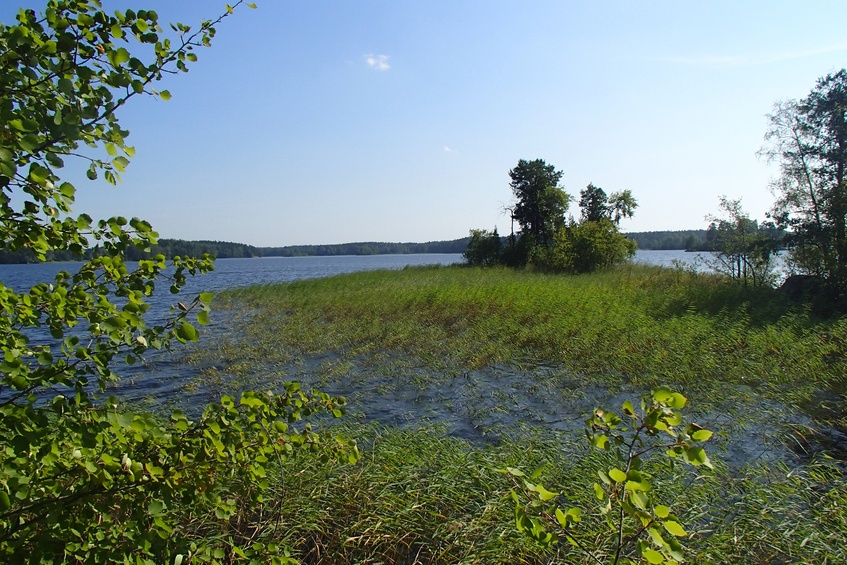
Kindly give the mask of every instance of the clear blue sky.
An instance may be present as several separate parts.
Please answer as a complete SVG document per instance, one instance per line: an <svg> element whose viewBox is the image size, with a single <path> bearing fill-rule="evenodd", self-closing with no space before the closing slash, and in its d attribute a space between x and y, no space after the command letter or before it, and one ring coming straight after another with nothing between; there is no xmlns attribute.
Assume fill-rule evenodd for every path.
<svg viewBox="0 0 847 565"><path fill-rule="evenodd" d="M762 218L773 200L767 183L778 171L756 157L767 125L766 115L777 100L807 96L817 78L847 66L847 2L634 1L372 1L348 2L257 0L258 10L240 9L221 24L211 49L202 49L190 72L159 83L173 94L171 101L137 100L120 116L138 152L118 188L79 179L78 209L97 217L119 215L144 217L165 237L235 241L263 246L371 241L427 241L464 237L470 228L497 228L506 235L510 222L501 209L512 201L508 172L520 160L542 158L564 172L563 185L575 197L590 181L610 192L629 188L640 203L634 219L623 222L625 231L705 228L704 215L716 212L720 194L739 199L754 218ZM221 13L224 3L206 0L139 0L131 6L156 9L162 21L194 23ZM18 1L2 0L0 20L11 23ZM103 0L107 10L126 6L126 2ZM37 9L42 2L21 2Z"/></svg>

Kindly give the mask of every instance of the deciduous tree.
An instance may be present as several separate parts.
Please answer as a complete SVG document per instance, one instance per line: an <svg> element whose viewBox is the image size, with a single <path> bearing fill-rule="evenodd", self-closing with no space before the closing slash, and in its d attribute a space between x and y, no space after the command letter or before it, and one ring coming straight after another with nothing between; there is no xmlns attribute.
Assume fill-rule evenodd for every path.
<svg viewBox="0 0 847 565"><path fill-rule="evenodd" d="M131 245L147 250L158 238L147 221L118 217L97 221L86 215L71 215L77 187L58 177L67 160L83 160L89 178L117 182L134 154L115 112L132 99L145 94L167 99L170 93L153 87L165 75L187 70L198 48L209 44L222 17L193 28L175 23L167 35L153 10L103 11L96 0L51 0L41 15L32 10L19 10L16 25L0 25L0 232L8 250L28 250L43 261L48 251L68 252L79 259L93 246L97 253L74 273L62 271L53 279L21 292L0 284L0 539L0 562L171 563L241 557L281 563L285 553L264 537L250 516L261 515L268 465L301 445L325 452L321 437L293 422L317 410L340 411L339 401L321 393L306 394L293 384L275 394L246 394L239 400L226 397L193 420L178 412L165 420L124 408L117 399L104 397L105 386L119 379L113 368L117 359L131 364L150 350L197 339L196 323L208 323L209 294L175 305L167 322L151 325L145 319L149 297L162 283L178 294L188 276L212 269L211 257L180 258L168 263L161 254L129 268L123 254ZM337 445L355 456L355 447Z"/></svg>
<svg viewBox="0 0 847 565"><path fill-rule="evenodd" d="M712 263L712 268L746 284L750 283L755 287L773 282L774 257L780 242L767 230L760 229L757 220L752 220L742 208L740 199L733 200L723 195L720 199L720 208L726 216L707 216L706 219L710 221L709 232L714 233L712 242L715 253L715 259Z"/></svg>
<svg viewBox="0 0 847 565"><path fill-rule="evenodd" d="M496 228L492 231L477 229L470 230L470 240L467 249L464 251L463 256L469 265L484 266L492 266L501 263L501 240Z"/></svg>
<svg viewBox="0 0 847 565"><path fill-rule="evenodd" d="M626 190L613 193L607 196L603 189L590 183L586 188L581 191L579 205L581 209L581 221L598 221L604 218L611 220L617 227L623 218L631 218L638 205L630 190Z"/></svg>
<svg viewBox="0 0 847 565"><path fill-rule="evenodd" d="M609 196L610 218L617 226L619 226L621 220L633 217L635 210L639 205L629 189L613 193Z"/></svg>
<svg viewBox="0 0 847 565"><path fill-rule="evenodd" d="M548 257L548 266L556 270L585 273L607 268L630 260L636 251L636 243L619 232L616 225L606 217L596 221L584 221L570 225L561 229L557 233Z"/></svg>
<svg viewBox="0 0 847 565"><path fill-rule="evenodd" d="M847 168L847 70L843 69L819 79L815 87L805 99L778 103L769 118L769 125L761 153L769 159L780 163L781 175L772 185L777 196L772 215L778 226L786 228L790 231L788 241L793 261L802 273L817 275L824 279L830 288L842 294L847 291L847 180L844 173Z"/></svg>

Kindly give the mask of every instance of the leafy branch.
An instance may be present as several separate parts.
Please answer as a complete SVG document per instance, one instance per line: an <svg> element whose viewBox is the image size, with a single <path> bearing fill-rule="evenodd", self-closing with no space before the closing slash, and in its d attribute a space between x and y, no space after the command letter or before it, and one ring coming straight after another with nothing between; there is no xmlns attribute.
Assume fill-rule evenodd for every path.
<svg viewBox="0 0 847 565"><path fill-rule="evenodd" d="M679 412L688 402L684 396L665 387L659 387L643 400L638 412L629 400L622 404L622 416L598 407L586 422L586 436L594 448L612 452L618 464L596 471L600 481L593 483L594 494L599 504L599 514L608 529L605 543L601 542L601 547L591 547L579 539L575 531L576 525L583 521L584 512L581 507L559 505L564 496L535 482L540 475L540 469L528 478L520 469L508 468L503 471L513 479L515 486L510 492L515 504L516 527L543 546L550 547L565 541L584 553L595 563L604 563L602 556L607 556L610 564L641 562L670 565L684 562L683 549L679 539L688 535L677 516L660 499L662 490L645 467L645 455L661 450L671 462L680 459L693 466L713 467L701 444L711 439L712 432L692 423L684 424ZM594 532L595 536L603 537L601 532Z"/></svg>

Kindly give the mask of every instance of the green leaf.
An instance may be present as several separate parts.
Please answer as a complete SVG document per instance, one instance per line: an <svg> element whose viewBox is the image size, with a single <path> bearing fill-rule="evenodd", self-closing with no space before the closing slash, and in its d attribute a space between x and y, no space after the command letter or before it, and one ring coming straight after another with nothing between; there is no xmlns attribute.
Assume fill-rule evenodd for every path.
<svg viewBox="0 0 847 565"><path fill-rule="evenodd" d="M654 512L656 516L663 519L668 517L670 513L670 508L666 506L662 505L656 505L654 508Z"/></svg>
<svg viewBox="0 0 847 565"><path fill-rule="evenodd" d="M564 528L568 528L568 523L567 518L564 512L560 508L556 508L555 512L555 516L559 524Z"/></svg>
<svg viewBox="0 0 847 565"><path fill-rule="evenodd" d="M687 401L686 397L679 393L672 393L670 399L668 403L672 408L677 409L681 409L685 406Z"/></svg>
<svg viewBox="0 0 847 565"><path fill-rule="evenodd" d="M610 478L616 482L621 483L627 481L627 475L621 470L617 468L612 468L608 474Z"/></svg>
<svg viewBox="0 0 847 565"><path fill-rule="evenodd" d="M645 512L647 508L648 498L643 492L631 492L630 496L630 500L633 505L637 508Z"/></svg>
<svg viewBox="0 0 847 565"><path fill-rule="evenodd" d="M154 500L149 503L148 509L148 514L152 516L158 516L163 514L166 510L166 506L163 501L159 500Z"/></svg>
<svg viewBox="0 0 847 565"><path fill-rule="evenodd" d="M664 528L673 535L677 537L683 537L687 536L687 534L681 525L677 521L671 520L665 520L663 523Z"/></svg>
<svg viewBox="0 0 847 565"><path fill-rule="evenodd" d="M167 90L163 90L159 92L159 96L162 100L167 101L171 99L171 93Z"/></svg>
<svg viewBox="0 0 847 565"><path fill-rule="evenodd" d="M665 546L666 543L659 529L655 527L652 527L647 530L654 544L661 547Z"/></svg>
<svg viewBox="0 0 847 565"><path fill-rule="evenodd" d="M711 469L712 465L705 450L701 447L695 446L684 449L684 459L691 464L695 466L704 465Z"/></svg>
<svg viewBox="0 0 847 565"><path fill-rule="evenodd" d="M59 191L65 198L70 199L74 198L76 192L75 187L71 184L67 182L63 182L59 187Z"/></svg>
<svg viewBox="0 0 847 565"><path fill-rule="evenodd" d="M535 490L538 494L540 499L544 501L550 500L558 496L558 493L547 490L544 486L540 485L536 485Z"/></svg>
<svg viewBox="0 0 847 565"><path fill-rule="evenodd" d="M713 432L709 430L702 429L694 432L691 436L693 440L700 442L704 442L709 440L713 436Z"/></svg>
<svg viewBox="0 0 847 565"><path fill-rule="evenodd" d="M639 491L646 492L651 490L651 485L649 481L645 480L638 481L632 480L627 480L625 487L626 490L636 492L634 491Z"/></svg>
<svg viewBox="0 0 847 565"><path fill-rule="evenodd" d="M49 170L36 163L32 163L30 167L29 176L30 179L37 183L42 184L49 178L50 172Z"/></svg>
<svg viewBox="0 0 847 565"><path fill-rule="evenodd" d="M664 558L661 553L653 549L649 548L643 551L642 555L649 563L654 564L660 564L664 562Z"/></svg>
<svg viewBox="0 0 847 565"><path fill-rule="evenodd" d="M114 67L118 67L124 63L128 62L130 58L129 52L125 48L121 47L116 50L113 50L108 53L108 58L110 62Z"/></svg>
<svg viewBox="0 0 847 565"><path fill-rule="evenodd" d="M657 388L652 391L652 397L654 401L662 403L669 402L671 399L672 392L669 388L662 386Z"/></svg>
<svg viewBox="0 0 847 565"><path fill-rule="evenodd" d="M121 156L117 156L112 162L116 169L121 172L124 172L126 168L129 164L129 160L125 157Z"/></svg>
<svg viewBox="0 0 847 565"><path fill-rule="evenodd" d="M187 323L181 323L176 329L176 333L177 337L185 341L195 341L198 339L199 335L196 329L191 325Z"/></svg>
<svg viewBox="0 0 847 565"><path fill-rule="evenodd" d="M603 500L605 497L605 492L601 485L597 483L593 483L593 487L595 492L595 495L598 500Z"/></svg>

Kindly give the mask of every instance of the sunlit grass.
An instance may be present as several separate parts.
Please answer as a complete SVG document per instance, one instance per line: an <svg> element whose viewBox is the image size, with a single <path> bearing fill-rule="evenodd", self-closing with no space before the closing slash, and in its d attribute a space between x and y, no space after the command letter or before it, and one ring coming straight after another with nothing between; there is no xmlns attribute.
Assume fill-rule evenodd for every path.
<svg viewBox="0 0 847 565"><path fill-rule="evenodd" d="M788 305L771 289L746 290L716 277L676 270L636 266L621 270L579 277L565 277L509 270L434 267L360 273L281 285L259 286L227 292L216 298L215 308L245 313L235 333L219 338L211 357L225 362L228 372L245 375L256 370L256 362L277 364L290 361L295 354L332 352L347 358L384 355L434 369L459 371L501 364L554 363L605 382L649 386L664 382L693 387L727 382L751 385L761 392L798 402L819 389L837 388L844 382L847 319L818 320L799 306Z"/></svg>
<svg viewBox="0 0 847 565"><path fill-rule="evenodd" d="M657 469L655 483L692 533L686 544L689 563L847 563L847 490L842 463L826 457L845 453L815 439L814 427L844 424L845 350L847 319L817 316L801 304L788 303L772 289L745 289L717 277L680 270L635 266L605 273L572 277L499 269L436 267L350 274L324 279L227 291L214 299L215 315L226 322L227 331L217 333L188 358L204 370L203 381L221 387L271 386L295 373L312 374L315 386L343 386L394 401L401 392L420 391L437 415L459 411L478 427L500 413L528 410L523 397L540 398L563 411L581 394L590 402L597 389L634 396L656 384L670 384L688 395L693 413L718 432L708 449L719 470L698 475L683 467ZM588 449L581 434L528 423L498 429L481 444L450 436L449 422L434 426L414 420L399 428L357 424L351 413L345 432L360 439L364 455L358 466L326 464L305 457L280 470L275 486L278 508L266 534L297 548L306 563L592 563L588 557L564 547L547 554L516 533L507 477L497 470L512 465L529 471L543 465L546 485L560 487L570 501L592 509L592 483L604 456ZM778 457L768 457L769 443L761 443L761 461L731 461L729 438L759 435L819 454L795 456L778 444ZM604 538L584 540L602 556ZM601 524L599 514L588 513L587 523Z"/></svg>
<svg viewBox="0 0 847 565"><path fill-rule="evenodd" d="M598 562L566 544L546 552L518 533L514 526L514 504L508 494L512 484L500 469L511 465L530 470L541 467L544 484L561 492L563 503L586 508L583 525L573 533L603 562L608 562L613 541L598 510L591 485L598 469L609 463L603 451L591 450L579 438L526 430L495 445L479 446L446 436L435 428L407 429L361 426L347 429L361 438L366 456L355 466L320 462L313 458L296 458L281 469L273 489L279 505L276 515L260 524L260 535L282 541L294 548L301 562L312 564L367 563L586 564ZM824 459L802 466L756 465L735 476L719 466L715 472L697 474L682 466L652 465L654 488L662 502L672 507L691 534L684 540L688 563L734 563L757 564L790 563L839 564L847 560L847 521L844 510L847 490L841 469Z"/></svg>

